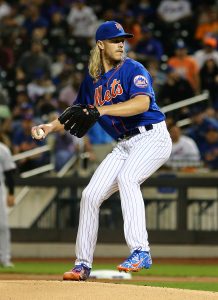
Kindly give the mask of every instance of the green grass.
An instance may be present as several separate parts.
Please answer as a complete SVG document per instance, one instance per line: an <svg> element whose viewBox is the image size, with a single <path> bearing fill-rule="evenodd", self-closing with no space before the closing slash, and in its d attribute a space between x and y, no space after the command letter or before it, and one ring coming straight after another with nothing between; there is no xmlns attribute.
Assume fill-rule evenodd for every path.
<svg viewBox="0 0 218 300"><path fill-rule="evenodd" d="M187 289L196 290L209 291L218 292L218 283L210 282L152 282L148 281L144 282L136 282L132 281L131 284L143 286L163 287L168 288L172 288Z"/></svg>
<svg viewBox="0 0 218 300"><path fill-rule="evenodd" d="M138 274L142 276L146 274L147 276L151 275L156 276L168 276L183 277L190 276L205 277L203 276L210 277L218 277L218 267L213 265L162 265L155 265L149 270L141 270L143 271Z"/></svg>
<svg viewBox="0 0 218 300"><path fill-rule="evenodd" d="M197 282L189 281L190 277L218 277L218 265L187 265L165 264L157 264L152 266L151 270L143 270L138 273L133 273L133 281L130 281L129 284L133 284L147 286L153 286L166 287L197 290L214 291L218 292L218 283L212 282ZM67 270L71 269L73 265L73 262L66 263L64 262L31 262L16 262L14 268L0 268L0 273L32 274L42 274L47 275L54 274L61 275ZM149 276L178 277L187 277L187 282L171 282L170 281L164 282L153 282L149 281ZM93 266L93 270L108 269L116 270L116 264L96 264ZM134 276L148 276L146 280L138 281L134 281ZM120 283L125 283L121 281Z"/></svg>
<svg viewBox="0 0 218 300"><path fill-rule="evenodd" d="M143 269L138 273L133 273L133 276L166 276L173 277L171 276L180 277L218 277L218 265L180 265L172 264L174 265L166 264L156 264L158 265L153 265L151 269L147 270ZM64 262L42 262L15 262L15 268L0 268L0 273L14 273L37 274L60 274L73 267L73 262L66 263ZM109 269L116 270L116 264L94 264L93 269L94 270Z"/></svg>
<svg viewBox="0 0 218 300"><path fill-rule="evenodd" d="M0 268L0 273L9 273L38 274L61 274L67 270L71 269L73 264L69 263L57 262L16 262L14 268Z"/></svg>
<svg viewBox="0 0 218 300"><path fill-rule="evenodd" d="M188 265L190 264L185 265L177 264L179 265L173 264L155 264L157 265L153 265L151 269L147 270L143 269L138 273L133 273L133 275L140 276L167 276L186 277L192 276L201 277L218 277L218 266L216 265ZM95 270L96 269L115 269L117 265L111 265L113 264L104 265L100 264L98 265L94 265Z"/></svg>

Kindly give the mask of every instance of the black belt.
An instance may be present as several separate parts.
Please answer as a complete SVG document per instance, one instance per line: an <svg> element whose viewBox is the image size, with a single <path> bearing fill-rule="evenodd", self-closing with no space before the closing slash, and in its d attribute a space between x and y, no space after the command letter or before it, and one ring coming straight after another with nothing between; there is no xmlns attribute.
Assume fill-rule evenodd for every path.
<svg viewBox="0 0 218 300"><path fill-rule="evenodd" d="M119 136L117 140L119 141L125 139L127 139L136 135L140 133L141 133L139 129L140 128L134 128L134 129L127 131L123 134ZM148 124L148 125L141 126L143 127L147 130L146 131L152 130L153 129L153 125L152 124Z"/></svg>

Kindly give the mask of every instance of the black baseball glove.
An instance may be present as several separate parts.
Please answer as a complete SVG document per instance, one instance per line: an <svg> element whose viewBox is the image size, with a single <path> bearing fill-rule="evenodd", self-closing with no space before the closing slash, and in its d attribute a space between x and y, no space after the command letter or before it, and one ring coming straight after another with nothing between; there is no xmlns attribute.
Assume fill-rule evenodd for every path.
<svg viewBox="0 0 218 300"><path fill-rule="evenodd" d="M80 138L84 136L91 127L96 123L100 116L100 114L96 107L91 105L85 105L77 104L70 107L69 107L59 116L58 120L59 120L61 124L64 124L64 129L70 132L71 134L76 136ZM84 112L84 109L86 109L86 112Z"/></svg>

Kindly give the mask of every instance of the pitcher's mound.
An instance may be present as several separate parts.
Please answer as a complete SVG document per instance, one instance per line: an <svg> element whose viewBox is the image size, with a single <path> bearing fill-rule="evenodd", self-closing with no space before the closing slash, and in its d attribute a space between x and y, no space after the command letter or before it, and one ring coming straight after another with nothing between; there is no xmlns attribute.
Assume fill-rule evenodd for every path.
<svg viewBox="0 0 218 300"><path fill-rule="evenodd" d="M81 282L59 281L49 281L41 280L37 281L27 280L15 280L13 281L5 280L0 282L0 300L68 300L76 299L89 300L131 300L175 300L203 300L218 299L218 293L186 290L166 288L136 286L132 285L102 283L92 282Z"/></svg>

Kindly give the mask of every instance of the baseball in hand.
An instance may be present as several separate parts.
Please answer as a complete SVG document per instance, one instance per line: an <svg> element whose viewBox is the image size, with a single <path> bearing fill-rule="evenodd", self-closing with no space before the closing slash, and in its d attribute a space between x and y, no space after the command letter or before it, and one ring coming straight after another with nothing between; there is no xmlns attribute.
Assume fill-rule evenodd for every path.
<svg viewBox="0 0 218 300"><path fill-rule="evenodd" d="M43 130L44 129L38 128L36 128L33 132L33 138L38 139L43 139L45 134Z"/></svg>

